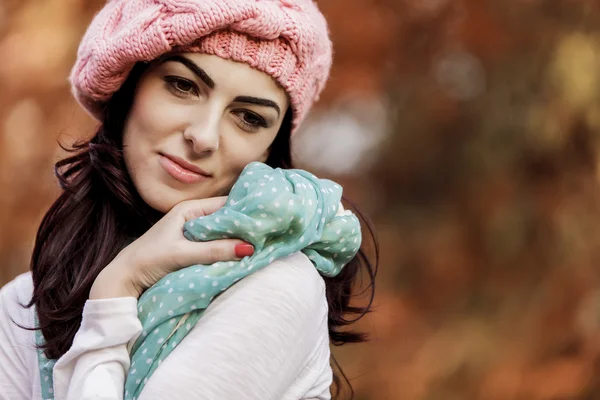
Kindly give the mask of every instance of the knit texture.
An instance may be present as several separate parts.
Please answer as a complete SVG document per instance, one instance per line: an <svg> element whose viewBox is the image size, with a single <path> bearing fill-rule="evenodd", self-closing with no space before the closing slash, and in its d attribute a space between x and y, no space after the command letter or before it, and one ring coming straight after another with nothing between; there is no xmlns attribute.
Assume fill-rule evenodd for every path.
<svg viewBox="0 0 600 400"><path fill-rule="evenodd" d="M289 96L293 114L292 129L293 134L323 89L330 73L332 58L332 47L325 19L312 0L110 0L93 19L79 46L76 62L70 74L73 94L80 104L95 118L102 120L106 103L121 86L136 62L149 62L166 53L187 51L205 53L244 63L273 77Z"/></svg>
<svg viewBox="0 0 600 400"><path fill-rule="evenodd" d="M185 238L194 241L207 241L228 238L239 238L253 245L256 253L239 261L218 262L211 265L194 265L166 275L142 295L138 302L138 315L143 327L143 332L130 350L132 362L127 377L124 396L126 400L136 399L155 370L192 329L214 298L240 280L279 259L299 251L307 255L322 276L335 277L358 252L362 240L359 220L352 212L343 210L341 206L342 187L331 180L319 179L308 172L296 169L274 169L260 162L253 162L245 168L229 194L226 205L212 214L186 222L183 228ZM38 349L38 353L43 399L53 399L52 371L56 360L47 360ZM43 340L40 331L36 331L38 344Z"/></svg>

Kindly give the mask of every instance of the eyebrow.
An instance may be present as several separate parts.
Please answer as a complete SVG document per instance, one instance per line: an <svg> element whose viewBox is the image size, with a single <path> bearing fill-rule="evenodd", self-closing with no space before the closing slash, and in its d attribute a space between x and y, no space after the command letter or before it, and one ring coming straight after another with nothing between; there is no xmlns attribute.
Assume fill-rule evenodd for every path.
<svg viewBox="0 0 600 400"><path fill-rule="evenodd" d="M279 117L281 113L280 107L273 101L266 99L249 96L237 96L234 100L234 102L254 104L256 105L274 108L277 112Z"/></svg>
<svg viewBox="0 0 600 400"><path fill-rule="evenodd" d="M160 63L165 63L171 61L179 62L185 66L207 85L211 89L215 89L215 83L205 71L193 62L185 57L178 55L172 55L164 58Z"/></svg>
<svg viewBox="0 0 600 400"><path fill-rule="evenodd" d="M207 85L210 89L214 89L216 85L213 79L200 67L192 61L185 57L180 55L170 55L160 61L161 64L171 61L181 63L192 72ZM237 96L233 102L253 104L261 106L270 107L276 110L279 118L281 110L277 103L271 100L249 96Z"/></svg>

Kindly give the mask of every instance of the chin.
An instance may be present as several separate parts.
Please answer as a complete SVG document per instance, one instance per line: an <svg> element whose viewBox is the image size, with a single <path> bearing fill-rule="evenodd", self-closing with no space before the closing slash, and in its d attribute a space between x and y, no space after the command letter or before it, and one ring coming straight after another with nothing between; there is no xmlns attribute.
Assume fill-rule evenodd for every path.
<svg viewBox="0 0 600 400"><path fill-rule="evenodd" d="M190 199L182 193L167 187L163 187L161 188L154 188L151 190L140 190L140 196L148 206L161 213L166 214L176 205L181 202Z"/></svg>
<svg viewBox="0 0 600 400"><path fill-rule="evenodd" d="M137 190L144 202L153 209L161 213L166 214L176 205L181 202L188 200L195 200L219 196L227 196L234 182L220 189L213 186L202 188L205 190L195 190L195 193L179 190L167 184L155 181L150 185L141 185Z"/></svg>
<svg viewBox="0 0 600 400"><path fill-rule="evenodd" d="M145 202L153 209L163 214L168 213L174 206L181 201L167 201L163 198L159 199L153 198L146 198L142 197Z"/></svg>

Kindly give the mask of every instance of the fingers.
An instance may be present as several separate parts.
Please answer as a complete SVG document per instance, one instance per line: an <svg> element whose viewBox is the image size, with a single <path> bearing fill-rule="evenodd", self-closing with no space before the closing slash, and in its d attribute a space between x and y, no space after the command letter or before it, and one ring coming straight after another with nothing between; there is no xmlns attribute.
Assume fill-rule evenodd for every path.
<svg viewBox="0 0 600 400"><path fill-rule="evenodd" d="M209 265L221 261L232 261L239 260L246 256L251 256L254 252L253 246L247 243L237 239L224 239L205 242L187 242L184 247L183 254L179 255L185 257L184 264L188 265L201 264Z"/></svg>
<svg viewBox="0 0 600 400"><path fill-rule="evenodd" d="M225 205L227 197L225 196L221 196L217 197L214 197L203 199L183 201L175 206L179 209L179 213L184 218L184 222L208 215L213 213Z"/></svg>

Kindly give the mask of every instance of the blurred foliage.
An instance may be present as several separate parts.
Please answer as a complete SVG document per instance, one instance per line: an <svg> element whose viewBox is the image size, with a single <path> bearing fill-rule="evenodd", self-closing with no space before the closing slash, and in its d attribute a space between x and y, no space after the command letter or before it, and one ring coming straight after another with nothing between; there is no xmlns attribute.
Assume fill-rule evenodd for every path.
<svg viewBox="0 0 600 400"><path fill-rule="evenodd" d="M324 111L348 91L383 98L389 110L388 134L372 167L334 178L344 184L347 192L376 222L382 254L374 311L358 324L371 335L371 343L334 350L361 400L469 400L600 400L600 275L600 201L600 2L593 0L319 0L320 5L330 22L336 53L332 78L319 106ZM62 154L55 140L66 142L93 133L93 122L73 103L66 80L82 32L103 1L63 0L5 0L0 6L0 91L0 284L26 269L36 225L58 191L52 175L52 165Z"/></svg>

